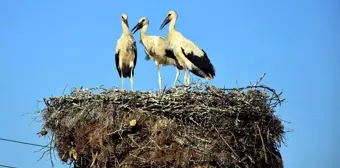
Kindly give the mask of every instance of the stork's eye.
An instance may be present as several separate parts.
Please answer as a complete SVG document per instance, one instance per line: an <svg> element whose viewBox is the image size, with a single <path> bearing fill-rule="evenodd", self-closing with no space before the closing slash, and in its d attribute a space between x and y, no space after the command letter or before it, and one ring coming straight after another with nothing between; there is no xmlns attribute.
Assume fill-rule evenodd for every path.
<svg viewBox="0 0 340 168"><path fill-rule="evenodd" d="M144 22L146 20L144 19L141 21Z"/></svg>
<svg viewBox="0 0 340 168"><path fill-rule="evenodd" d="M125 19L123 18L125 17L121 16L122 19Z"/></svg>
<svg viewBox="0 0 340 168"><path fill-rule="evenodd" d="M168 17L171 16L171 12L170 14L169 12Z"/></svg>

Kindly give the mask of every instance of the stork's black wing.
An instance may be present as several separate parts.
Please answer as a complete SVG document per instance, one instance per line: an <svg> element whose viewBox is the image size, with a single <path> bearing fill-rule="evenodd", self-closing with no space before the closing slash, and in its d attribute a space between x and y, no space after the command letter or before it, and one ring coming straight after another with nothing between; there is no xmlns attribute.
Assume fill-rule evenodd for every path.
<svg viewBox="0 0 340 168"><path fill-rule="evenodd" d="M134 62L134 66L132 70L132 74L134 77L134 70L136 66L137 62L137 50L136 43L134 43L134 48L133 49L135 56Z"/></svg>
<svg viewBox="0 0 340 168"><path fill-rule="evenodd" d="M177 59L175 55L174 54L173 50L169 49L165 49L166 57L172 58L173 59L177 61Z"/></svg>
<svg viewBox="0 0 340 168"><path fill-rule="evenodd" d="M135 46L134 51L135 56L134 63L134 68L136 66L137 62L137 48Z"/></svg>
<svg viewBox="0 0 340 168"><path fill-rule="evenodd" d="M201 77L204 78L207 76L211 76L211 78L214 78L215 74L215 69L204 50L202 48L203 55L195 55L192 51L186 54L183 48L181 48L182 52L189 61L197 67L197 69L195 68L191 69L190 71L196 75Z"/></svg>
<svg viewBox="0 0 340 168"><path fill-rule="evenodd" d="M115 60L116 66L119 76L120 78L121 76L121 71L119 67L119 56L120 50L118 50L115 54Z"/></svg>
<svg viewBox="0 0 340 168"><path fill-rule="evenodd" d="M165 56L169 58L174 59L176 63L176 67L181 70L183 69L183 66L180 65L177 58L176 57L173 51L174 50L169 49L165 49L166 56L165 54Z"/></svg>

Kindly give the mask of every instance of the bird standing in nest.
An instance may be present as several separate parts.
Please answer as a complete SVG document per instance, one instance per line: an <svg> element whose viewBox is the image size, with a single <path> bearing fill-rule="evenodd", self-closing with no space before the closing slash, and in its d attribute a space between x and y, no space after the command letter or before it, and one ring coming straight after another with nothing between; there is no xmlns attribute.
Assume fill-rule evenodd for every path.
<svg viewBox="0 0 340 168"><path fill-rule="evenodd" d="M175 25L178 14L174 11L169 11L165 19L161 25L160 29L164 29L162 28L169 23L170 23L168 30L168 37L170 46L173 50L174 54L181 66L183 66L184 72L184 84L190 84L189 76L186 72L186 68L187 69L194 74L202 78L209 80L213 79L215 75L215 69L207 55L207 53L196 44L188 39L175 29Z"/></svg>
<svg viewBox="0 0 340 168"><path fill-rule="evenodd" d="M178 79L179 74L180 76L180 71L178 71L184 68L178 63L178 62L172 50L169 46L169 43L167 38L159 36L148 36L146 32L149 25L149 21L146 17L142 17L131 31L134 33L141 29L140 36L141 42L144 47L145 52L148 58L147 59L151 58L155 63L157 68L158 74L159 89L161 90L162 88L162 78L160 72L160 66L163 65L161 66L171 65L176 67L176 77L173 86L174 89L176 86L176 82Z"/></svg>
<svg viewBox="0 0 340 168"><path fill-rule="evenodd" d="M115 57L116 67L119 75L121 79L122 89L124 89L124 78L128 77L130 78L131 90L133 90L134 74L134 70L136 66L137 60L137 53L136 42L129 30L128 18L127 14L122 14L121 17L122 30L123 30L121 37L117 40L116 46Z"/></svg>

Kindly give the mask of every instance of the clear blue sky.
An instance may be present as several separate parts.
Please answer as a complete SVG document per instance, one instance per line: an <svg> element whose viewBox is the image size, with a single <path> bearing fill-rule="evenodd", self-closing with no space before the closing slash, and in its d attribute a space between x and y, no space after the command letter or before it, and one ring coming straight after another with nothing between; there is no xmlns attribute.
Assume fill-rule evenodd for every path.
<svg viewBox="0 0 340 168"><path fill-rule="evenodd" d="M167 36L167 29L160 31L159 27L169 10L176 10L179 16L177 24L178 30L205 49L216 68L216 78L209 83L222 87L236 87L236 81L241 85L246 85L257 80L264 72L268 74L262 82L278 90L283 89L286 102L276 113L283 119L292 123L285 123L286 127L296 130L287 134L287 147L283 146L281 150L286 168L318 168L323 167L334 168L338 165L339 153L339 125L335 122L339 120L340 105L338 96L340 83L340 2L336 0L299 0L273 1L267 0L221 1L181 1L177 0L164 2L154 1L114 1L110 0L96 1L53 1L33 0L29 1L4 0L0 2L0 117L0 137L46 145L48 139L40 138L35 134L41 129L41 123L35 122L29 125L37 108L37 101L52 95L60 95L65 87L92 87L102 85L106 87L121 86L115 66L113 53L116 42L122 33L120 18L121 13L128 13L130 28L134 26L141 17L146 16L150 19L149 34ZM42 153L36 147L0 141L0 164L22 167L51 167L47 158L37 162ZM144 60L142 46L138 43L138 61L135 75L135 90L149 90L158 88L156 67L153 62ZM163 67L161 72L165 84L172 85L176 71L170 67ZM126 79L125 86L129 89L129 81ZM139 32L134 36L139 42ZM57 167L66 167L58 162ZM179 80L183 80L182 72Z"/></svg>

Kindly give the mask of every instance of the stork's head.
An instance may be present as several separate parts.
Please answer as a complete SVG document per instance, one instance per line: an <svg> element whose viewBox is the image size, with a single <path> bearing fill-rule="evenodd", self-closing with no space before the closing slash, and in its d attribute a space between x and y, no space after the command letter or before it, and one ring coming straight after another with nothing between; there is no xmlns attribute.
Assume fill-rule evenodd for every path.
<svg viewBox="0 0 340 168"><path fill-rule="evenodd" d="M121 16L121 21L127 25L127 27L129 27L128 22L128 18L127 14L123 13Z"/></svg>
<svg viewBox="0 0 340 168"><path fill-rule="evenodd" d="M142 17L138 22L132 29L131 32L132 30L133 34L143 27L144 25L148 25L149 24L149 20L145 17Z"/></svg>
<svg viewBox="0 0 340 168"><path fill-rule="evenodd" d="M171 10L172 11L169 11L165 19L160 27L161 30L165 25L166 25L172 20L177 19L177 13L176 12Z"/></svg>

